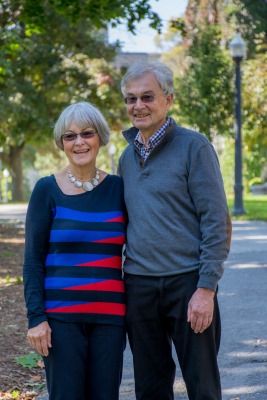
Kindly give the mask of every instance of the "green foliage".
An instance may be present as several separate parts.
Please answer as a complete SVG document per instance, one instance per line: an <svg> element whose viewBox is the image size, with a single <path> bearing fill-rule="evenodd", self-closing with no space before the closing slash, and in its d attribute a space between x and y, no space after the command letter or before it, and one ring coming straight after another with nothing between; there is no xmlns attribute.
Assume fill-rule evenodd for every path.
<svg viewBox="0 0 267 400"><path fill-rule="evenodd" d="M178 102L178 108L177 112L180 120L192 127L196 128L207 135L211 139L218 134L223 135L228 135L232 130L232 91L231 82L232 72L229 58L225 53L221 45L221 33L219 25L209 25L201 27L198 34L194 37L193 42L188 51L189 66L183 75L176 80L176 91L175 96Z"/></svg>
<svg viewBox="0 0 267 400"><path fill-rule="evenodd" d="M223 147L222 151L218 151L219 158L221 170L224 182L224 185L227 196L229 196L233 194L234 186L234 147L235 149L234 139L230 137L224 137L223 140Z"/></svg>
<svg viewBox="0 0 267 400"><path fill-rule="evenodd" d="M247 43L248 51L248 60L244 60L242 64L243 78L242 92L243 102L243 124L242 129L243 133L244 163L244 170L245 186L248 190L248 182L255 177L260 176L267 158L267 110L266 106L267 102L267 58L266 54L267 44L267 3L263 0L256 1L246 0L234 0L229 2L225 10L228 17L228 23L233 32L238 27Z"/></svg>
<svg viewBox="0 0 267 400"><path fill-rule="evenodd" d="M267 158L267 71L266 67L267 63L266 53L267 45L267 3L263 0L256 1L246 0L231 0L217 7L213 1L204 2L191 0L188 5L186 18L173 22L172 27L182 34L184 39L182 45L178 44L164 57L172 67L176 61L178 73L176 96L178 103L175 110L180 122L200 130L205 133L212 139L218 134L231 136L234 132L233 125L233 82L234 72L232 60L228 56L229 51L223 49L238 28L246 40L248 48L248 59L242 63L243 81L242 89L243 105L243 170L245 191L249 189L249 181L253 178L261 175ZM227 193L232 193L233 189L234 155L234 140L229 148L230 138L227 146L228 152L223 152L220 157ZM209 14L206 6L201 9L197 4L209 5ZM218 16L213 20L208 18L208 14ZM220 25L216 25L215 21L219 21Z"/></svg>
<svg viewBox="0 0 267 400"><path fill-rule="evenodd" d="M20 395L20 391L18 390L13 390L11 393L12 399L19 399Z"/></svg>
<svg viewBox="0 0 267 400"><path fill-rule="evenodd" d="M263 53L259 52L256 58L244 62L243 71L244 69L243 90L243 122L244 142L246 149L246 156L245 161L247 165L247 179L249 180L254 177L261 175L261 171L267 160L267 53Z"/></svg>
<svg viewBox="0 0 267 400"><path fill-rule="evenodd" d="M26 368L34 368L38 366L38 362L42 360L41 356L34 352L31 352L25 355L19 356L15 358L16 363Z"/></svg>
<svg viewBox="0 0 267 400"><path fill-rule="evenodd" d="M154 28L160 29L161 23L159 17L151 8L149 4L149 0L90 0L81 1L59 0L40 1L32 0L24 0L24 15L27 22L35 24L41 29L45 30L50 21L51 13L55 13L65 18L70 23L77 26L81 19L85 19L89 25L98 28L106 28L107 22L111 22L114 26L122 22L122 20L126 20L128 28L131 32L135 32L136 23L146 17L150 20L150 25Z"/></svg>
<svg viewBox="0 0 267 400"><path fill-rule="evenodd" d="M254 177L256 178L252 178L249 182L249 186L262 184L263 183L261 178L259 177Z"/></svg>
<svg viewBox="0 0 267 400"><path fill-rule="evenodd" d="M3 280L2 278L2 282L3 282L5 286L16 285L21 285L23 283L23 279L22 276L15 276L15 277L8 274L7 274ZM2 255L2 256L7 258L11 255L6 252L5 252Z"/></svg>
<svg viewBox="0 0 267 400"><path fill-rule="evenodd" d="M236 20L236 24L239 28L248 44L249 54L252 55L254 54L256 48L257 42L263 43L267 44L267 2L264 0L259 0L255 1L251 0L233 0L233 5L230 9L229 16Z"/></svg>
<svg viewBox="0 0 267 400"><path fill-rule="evenodd" d="M2 146L14 146L23 145L27 142L42 141L49 135L54 119L63 106L76 99L86 90L87 96L94 90L88 82L91 78L91 74L86 68L89 59L104 57L109 60L113 55L112 49L106 47L100 35L92 28L85 29L86 21L81 19L76 27L62 16L53 12L48 6L49 24L35 29L27 30L27 25L23 19L25 11L18 15L15 27L7 23L0 36L1 52L0 64L3 78L0 86L1 90L2 106L0 111L1 129L0 137ZM31 17L27 16L26 21Z"/></svg>
<svg viewBox="0 0 267 400"><path fill-rule="evenodd" d="M235 216L231 217L234 219L241 220L258 220L267 221L267 196L265 195L259 196L261 195L246 195L244 198L244 207L246 212L247 213L241 216ZM232 197L231 196L228 200L229 209L232 210L234 201Z"/></svg>
<svg viewBox="0 0 267 400"><path fill-rule="evenodd" d="M172 19L171 20L169 24L170 29L173 30L178 31L181 35L181 36L185 37L187 33L186 25L184 20L181 16L180 18L176 18Z"/></svg>
<svg viewBox="0 0 267 400"><path fill-rule="evenodd" d="M148 0L86 0L82 1L56 0L39 1L31 0L6 0L1 2L0 11L0 143L3 151L0 155L3 162L10 170L13 177L13 186L17 188L15 200L21 200L22 192L21 155L26 143L33 145L42 150L51 139L52 125L62 109L71 102L82 100L88 100L100 107L114 129L120 127L123 115L118 103L122 103L119 97L118 82L119 76L108 63L114 56L115 46L108 45L106 41L106 29L108 23L117 24L126 19L130 31L135 31L135 24L145 17L149 18L152 26L160 28L159 17L152 11Z"/></svg>
<svg viewBox="0 0 267 400"><path fill-rule="evenodd" d="M15 284L20 285L23 283L23 279L22 276L16 276L15 279Z"/></svg>
<svg viewBox="0 0 267 400"><path fill-rule="evenodd" d="M267 33L267 4L265 0L251 1L253 0L239 0L240 5L241 3L243 14L243 19L247 13L247 18L249 18L252 20L258 33L263 32ZM250 20L248 19L247 19L246 22Z"/></svg>

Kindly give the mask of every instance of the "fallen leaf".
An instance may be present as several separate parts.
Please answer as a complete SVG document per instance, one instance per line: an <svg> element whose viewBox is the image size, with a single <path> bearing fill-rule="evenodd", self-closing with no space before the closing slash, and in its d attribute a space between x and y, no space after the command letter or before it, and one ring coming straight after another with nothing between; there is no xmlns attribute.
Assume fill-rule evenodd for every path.
<svg viewBox="0 0 267 400"><path fill-rule="evenodd" d="M39 360L37 363L37 366L40 368L44 369L44 364L43 360Z"/></svg>

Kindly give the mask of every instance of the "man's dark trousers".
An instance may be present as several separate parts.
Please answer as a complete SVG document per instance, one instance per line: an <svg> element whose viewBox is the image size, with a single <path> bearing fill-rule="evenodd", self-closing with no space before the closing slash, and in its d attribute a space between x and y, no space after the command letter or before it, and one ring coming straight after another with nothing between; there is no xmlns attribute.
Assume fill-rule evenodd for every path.
<svg viewBox="0 0 267 400"><path fill-rule="evenodd" d="M196 288L199 277L197 271L168 277L149 277L129 274L125 274L127 301L127 328L130 345L133 353L136 396L137 400L170 400L174 399L173 388L175 376L175 366L171 352L173 342L176 350L182 373L187 389L189 400L221 400L221 390L220 379L217 362L217 357L220 341L220 317L216 295L214 301L215 303L213 321L210 327L201 334L195 334L187 321L187 311L188 303Z"/></svg>

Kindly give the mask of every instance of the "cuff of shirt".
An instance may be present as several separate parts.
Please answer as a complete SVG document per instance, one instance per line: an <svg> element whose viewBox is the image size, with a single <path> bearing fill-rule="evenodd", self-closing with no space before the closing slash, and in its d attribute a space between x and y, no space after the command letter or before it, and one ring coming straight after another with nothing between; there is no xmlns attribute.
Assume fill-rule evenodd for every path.
<svg viewBox="0 0 267 400"><path fill-rule="evenodd" d="M205 288L210 289L214 291L218 290L217 289L218 283L218 278L215 276L203 274L204 275L200 275L199 280L197 286L199 288Z"/></svg>
<svg viewBox="0 0 267 400"><path fill-rule="evenodd" d="M36 326L45 321L47 321L47 316L45 315L41 315L39 316L33 316L29 317L28 322L28 329L30 329Z"/></svg>

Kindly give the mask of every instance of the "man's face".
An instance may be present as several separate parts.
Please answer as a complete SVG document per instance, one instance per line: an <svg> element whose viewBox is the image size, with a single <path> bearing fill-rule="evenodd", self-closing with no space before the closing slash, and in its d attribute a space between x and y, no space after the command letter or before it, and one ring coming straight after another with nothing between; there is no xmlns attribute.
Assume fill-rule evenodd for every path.
<svg viewBox="0 0 267 400"><path fill-rule="evenodd" d="M129 81L126 87L126 93L125 97L128 98L127 110L129 118L134 126L139 129L142 135L146 138L150 137L154 133L163 125L166 120L167 113L173 101L173 96L164 94L153 74L154 73L146 73L141 77L131 81ZM137 102L134 102L135 98Z"/></svg>

